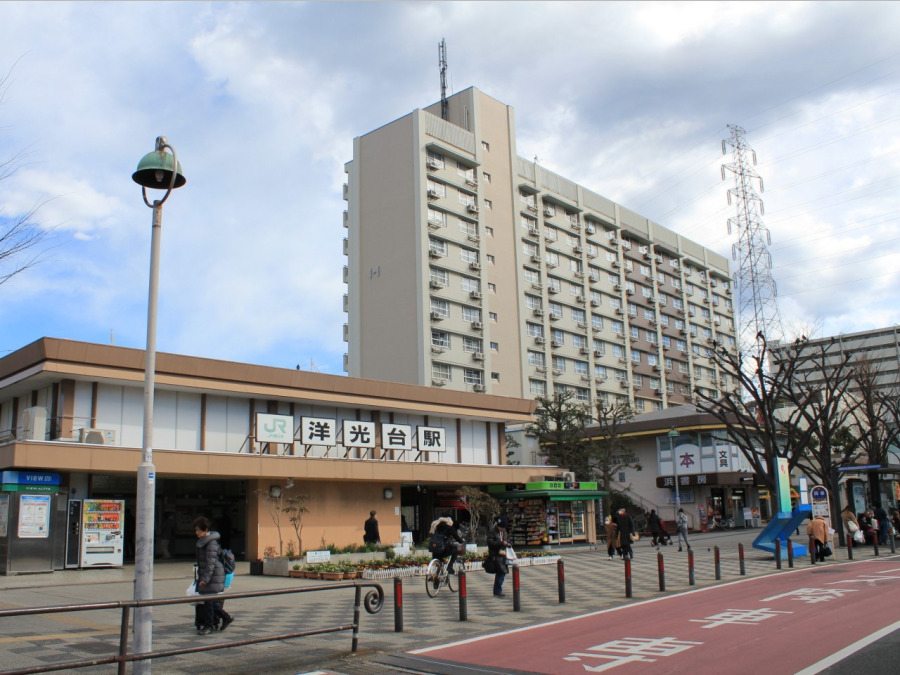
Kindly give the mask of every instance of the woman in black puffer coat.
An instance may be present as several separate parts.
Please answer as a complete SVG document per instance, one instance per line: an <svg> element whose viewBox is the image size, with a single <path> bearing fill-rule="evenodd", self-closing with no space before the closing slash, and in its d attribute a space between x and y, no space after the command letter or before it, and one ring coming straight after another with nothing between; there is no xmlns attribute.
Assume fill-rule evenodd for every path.
<svg viewBox="0 0 900 675"><path fill-rule="evenodd" d="M197 573L197 592L202 595L209 595L218 594L224 592L225 572L219 557L220 545L219 546L220 533L209 530L210 525L208 519L199 516L194 522L194 530L197 537L196 551ZM221 601L210 600L205 602L199 607L198 618L198 634L204 635L210 633L215 629L217 616L221 618L220 631L234 619L224 612Z"/></svg>

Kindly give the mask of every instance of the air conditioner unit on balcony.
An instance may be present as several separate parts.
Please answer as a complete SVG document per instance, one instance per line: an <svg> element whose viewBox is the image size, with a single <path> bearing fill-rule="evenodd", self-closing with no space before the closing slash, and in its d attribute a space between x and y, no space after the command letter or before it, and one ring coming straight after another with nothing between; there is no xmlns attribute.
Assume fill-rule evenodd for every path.
<svg viewBox="0 0 900 675"><path fill-rule="evenodd" d="M476 262L472 262L469 266L471 270L476 271L480 271L482 268L480 263Z"/></svg>
<svg viewBox="0 0 900 675"><path fill-rule="evenodd" d="M590 353L590 349L586 347L582 347L580 350L581 354L585 355L589 355Z"/></svg>
<svg viewBox="0 0 900 675"><path fill-rule="evenodd" d="M473 214L477 214L478 212L478 206L474 204L468 204L467 207L467 212Z"/></svg>
<svg viewBox="0 0 900 675"><path fill-rule="evenodd" d="M442 257L444 255L437 250L433 249L429 249L429 253L428 254L430 258L434 259L438 259Z"/></svg>
<svg viewBox="0 0 900 675"><path fill-rule="evenodd" d="M595 226L591 224L586 224L585 228L587 233L590 234L595 234L596 230Z"/></svg>
<svg viewBox="0 0 900 675"><path fill-rule="evenodd" d="M536 254L535 254L531 256L531 261L534 263L540 263L541 259L540 255Z"/></svg>
<svg viewBox="0 0 900 675"><path fill-rule="evenodd" d="M563 341L553 340L551 344L552 348L558 348L564 346L564 345Z"/></svg>
<svg viewBox="0 0 900 675"><path fill-rule="evenodd" d="M573 247L573 251L578 254L580 254L583 252L583 248L581 245L577 245Z"/></svg>
<svg viewBox="0 0 900 675"><path fill-rule="evenodd" d="M527 210L531 212L537 212L538 208L535 204L528 203L526 206Z"/></svg>
<svg viewBox="0 0 900 675"><path fill-rule="evenodd" d="M596 299L592 299L590 303L592 307L598 307L601 305L600 301Z"/></svg>
<svg viewBox="0 0 900 675"><path fill-rule="evenodd" d="M477 234L469 234L467 238L471 242L475 243L479 243L481 239L479 235Z"/></svg>
<svg viewBox="0 0 900 675"><path fill-rule="evenodd" d="M433 199L437 199L441 196L440 195L437 190L432 189L428 189L427 194L428 198Z"/></svg>
<svg viewBox="0 0 900 675"><path fill-rule="evenodd" d="M111 445L116 443L116 435L115 430L108 429L86 428L80 429L81 435L80 440L82 443L103 445Z"/></svg>
<svg viewBox="0 0 900 675"><path fill-rule="evenodd" d="M541 345L545 344L546 340L544 337L535 337L534 341L535 341L536 344Z"/></svg>
<svg viewBox="0 0 900 675"><path fill-rule="evenodd" d="M548 370L546 366L537 366L536 369L537 372L542 373L547 373L547 369Z"/></svg>
<svg viewBox="0 0 900 675"><path fill-rule="evenodd" d="M486 389L485 385L481 384L477 384L473 385L473 391L482 393L486 391Z"/></svg>
<svg viewBox="0 0 900 675"><path fill-rule="evenodd" d="M614 311L619 315L623 315L624 313L624 309L620 307L619 307Z"/></svg>
<svg viewBox="0 0 900 675"><path fill-rule="evenodd" d="M620 380L619 383L621 388L626 389L629 387L629 384L627 380Z"/></svg>
<svg viewBox="0 0 900 675"><path fill-rule="evenodd" d="M473 360L476 361L484 361L485 357L484 353L480 352L477 352L473 353Z"/></svg>
<svg viewBox="0 0 900 675"><path fill-rule="evenodd" d="M544 215L547 217L551 217L555 215L554 209L550 207L546 207L544 210Z"/></svg>
<svg viewBox="0 0 900 675"><path fill-rule="evenodd" d="M531 227L533 228L529 228L529 234L533 237L538 237L540 236L540 232L539 228L535 227Z"/></svg>
<svg viewBox="0 0 900 675"><path fill-rule="evenodd" d="M473 300L480 301L482 298L482 294L481 292L476 290L477 291L472 291L470 292L470 296Z"/></svg>
<svg viewBox="0 0 900 675"><path fill-rule="evenodd" d="M432 380L432 385L434 386L441 387L446 385L446 380L434 378Z"/></svg>
<svg viewBox="0 0 900 675"><path fill-rule="evenodd" d="M432 280L429 283L430 288L435 289L439 289L444 287L445 286L441 282Z"/></svg>
<svg viewBox="0 0 900 675"><path fill-rule="evenodd" d="M532 283L532 288L539 291L542 290L543 286L541 283L537 282L536 283Z"/></svg>
<svg viewBox="0 0 900 675"><path fill-rule="evenodd" d="M544 315L544 311L541 309L534 309L533 311L533 315L537 317L541 317Z"/></svg>
<svg viewBox="0 0 900 675"><path fill-rule="evenodd" d="M439 321L444 319L445 318L443 314L439 312L433 311L430 314L430 316L431 320L435 321Z"/></svg>
<svg viewBox="0 0 900 675"><path fill-rule="evenodd" d="M621 263L617 261L613 261L611 264L613 268L619 269L621 267Z"/></svg>
<svg viewBox="0 0 900 675"><path fill-rule="evenodd" d="M428 159L426 162L427 168L432 170L436 170L440 168L440 165L436 160L432 159Z"/></svg>
<svg viewBox="0 0 900 675"><path fill-rule="evenodd" d="M604 353L603 351L599 349L595 349L594 352L593 351L595 357L601 357L605 354Z"/></svg>
<svg viewBox="0 0 900 675"><path fill-rule="evenodd" d="M558 286L549 286L548 289L548 293L551 294L555 294L559 293L560 289Z"/></svg>

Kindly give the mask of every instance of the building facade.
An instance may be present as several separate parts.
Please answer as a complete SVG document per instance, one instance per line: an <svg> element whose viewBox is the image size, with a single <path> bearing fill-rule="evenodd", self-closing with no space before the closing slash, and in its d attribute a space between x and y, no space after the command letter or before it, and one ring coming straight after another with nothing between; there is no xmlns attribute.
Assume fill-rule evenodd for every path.
<svg viewBox="0 0 900 675"><path fill-rule="evenodd" d="M345 312L346 371L353 376L528 398L569 390L588 404L607 397L626 398L638 412L684 404L697 386L713 393L734 386L710 358L713 341L736 349L734 315L727 259L517 154L513 109L472 87L448 98L446 119L441 117L441 102L405 116L354 140L353 160L346 164Z"/></svg>
<svg viewBox="0 0 900 675"><path fill-rule="evenodd" d="M362 544L363 523L371 510L377 510L383 544L400 542L401 523L423 536L436 512L461 507L454 491L460 487L527 483L552 471L551 467L506 466L506 425L530 421L534 401L364 380L169 354L158 354L154 419L154 450L157 533L168 514L174 516L179 530L172 552L176 555L194 555L193 518L204 514L227 533L234 552L250 560L262 557L266 549L294 540L294 552L301 548L286 515L278 528L273 521L271 498L304 494L309 511L303 517L303 550L316 549L322 544ZM43 490L30 476L52 485L61 522L50 522L55 565L65 553L67 501L88 499L124 500L125 510L135 512L136 470L142 459L144 351L133 349L44 338L0 359L0 469L4 473L3 500ZM0 554L17 531L15 522L0 522Z"/></svg>

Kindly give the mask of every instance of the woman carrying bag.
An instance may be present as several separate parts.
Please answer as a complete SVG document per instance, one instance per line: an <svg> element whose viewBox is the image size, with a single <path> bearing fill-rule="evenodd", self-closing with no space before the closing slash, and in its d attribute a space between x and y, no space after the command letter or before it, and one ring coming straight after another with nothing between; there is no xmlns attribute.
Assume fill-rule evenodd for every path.
<svg viewBox="0 0 900 675"><path fill-rule="evenodd" d="M493 593L494 597L505 597L502 588L508 569L507 553L506 548L510 546L508 539L508 520L506 516L499 516L490 529L487 536L488 556L486 571L495 575Z"/></svg>

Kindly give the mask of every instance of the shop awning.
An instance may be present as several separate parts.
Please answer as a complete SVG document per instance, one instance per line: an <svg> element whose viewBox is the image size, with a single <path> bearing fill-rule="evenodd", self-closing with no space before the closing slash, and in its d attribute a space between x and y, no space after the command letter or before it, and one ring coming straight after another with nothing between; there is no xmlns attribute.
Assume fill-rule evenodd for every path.
<svg viewBox="0 0 900 675"><path fill-rule="evenodd" d="M529 490L497 492L491 493L491 496L500 499L524 499L547 498L553 501L581 501L594 500L608 495L608 491L598 490L557 490L549 489L547 490Z"/></svg>

